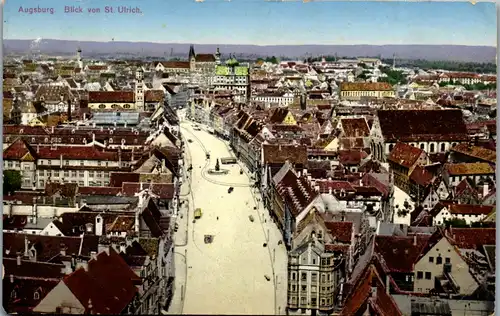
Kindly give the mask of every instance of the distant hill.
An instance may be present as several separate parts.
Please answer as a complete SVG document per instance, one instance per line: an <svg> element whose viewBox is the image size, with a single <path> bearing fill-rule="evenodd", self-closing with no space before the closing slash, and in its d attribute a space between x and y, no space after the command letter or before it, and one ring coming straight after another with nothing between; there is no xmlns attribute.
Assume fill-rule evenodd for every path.
<svg viewBox="0 0 500 316"><path fill-rule="evenodd" d="M487 46L432 45L297 45L278 45L274 46L195 44L195 51L202 53L216 52L217 45L223 55L233 54L242 57L286 56L292 58L301 58L307 55L312 56L330 55L347 56L380 56L384 58L391 58L395 53L397 58L407 59L446 60L469 62L495 62L496 56L496 48ZM115 55L154 56L158 57L187 55L189 48L189 44L139 42L97 42L43 39L38 41L4 39L4 54L15 53L26 54L34 47L41 54L52 54L67 55L74 54L78 47L81 47L84 56Z"/></svg>

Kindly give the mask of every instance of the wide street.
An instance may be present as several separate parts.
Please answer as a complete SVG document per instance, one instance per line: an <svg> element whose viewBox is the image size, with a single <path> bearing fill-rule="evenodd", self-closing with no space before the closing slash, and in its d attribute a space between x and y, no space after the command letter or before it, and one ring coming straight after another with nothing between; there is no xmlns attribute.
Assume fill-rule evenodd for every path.
<svg viewBox="0 0 500 316"><path fill-rule="evenodd" d="M268 212L257 199L258 195L254 189L249 187L251 181L246 172L240 174L240 165L220 165L221 169L226 169L230 172L225 175L208 175L208 170L214 168L216 159L231 156L227 144L205 131L195 131L190 123L181 123L181 130L185 139L185 168L192 164L192 172L186 172L188 179L184 180L181 195L182 204L177 222L179 226L175 238L176 289L169 313L178 314L285 314L286 292L287 255L283 245L277 245L281 237L275 225L271 222ZM203 214L201 218L193 222L195 208L200 208ZM204 243L205 235L213 235L213 242L208 244ZM228 193L229 186L235 187L233 193ZM210 160L206 160L206 152L210 152ZM253 223L249 218L250 214L254 219Z"/></svg>

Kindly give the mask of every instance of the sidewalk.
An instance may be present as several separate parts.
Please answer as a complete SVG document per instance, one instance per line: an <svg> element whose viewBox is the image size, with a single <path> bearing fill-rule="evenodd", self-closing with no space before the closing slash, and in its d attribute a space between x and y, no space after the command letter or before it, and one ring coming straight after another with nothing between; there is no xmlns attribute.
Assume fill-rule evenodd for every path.
<svg viewBox="0 0 500 316"><path fill-rule="evenodd" d="M185 291L184 287L186 283L186 272L187 270L185 258L183 254L180 254L185 250L181 249L176 249L174 254L175 266L175 285L173 297L167 314L172 314L181 315L183 311L184 297L183 291Z"/></svg>

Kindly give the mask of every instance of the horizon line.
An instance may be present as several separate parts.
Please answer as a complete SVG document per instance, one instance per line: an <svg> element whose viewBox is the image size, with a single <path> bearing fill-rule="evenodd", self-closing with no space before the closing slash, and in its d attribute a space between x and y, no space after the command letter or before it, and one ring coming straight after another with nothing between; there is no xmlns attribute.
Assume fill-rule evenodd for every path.
<svg viewBox="0 0 500 316"><path fill-rule="evenodd" d="M303 44L251 44L247 43L231 44L217 43L219 44L209 43L181 42L165 42L143 41L124 40L114 41L85 40L69 39L43 38L26 39L12 38L4 38L4 40L32 41L41 40L66 41L79 42L102 43L136 43L159 44L188 45L211 45L215 46L219 45L228 46L255 46L260 47L285 46L452 46L475 47L482 47L497 48L496 46L486 45L478 45L456 44L392 44L388 43L384 44L366 44L368 43L360 44L311 44L307 43Z"/></svg>

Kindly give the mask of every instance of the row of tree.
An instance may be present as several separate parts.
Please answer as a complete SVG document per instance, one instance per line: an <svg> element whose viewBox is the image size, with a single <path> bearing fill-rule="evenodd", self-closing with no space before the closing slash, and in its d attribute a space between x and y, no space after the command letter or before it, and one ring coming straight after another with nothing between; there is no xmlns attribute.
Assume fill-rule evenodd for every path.
<svg viewBox="0 0 500 316"><path fill-rule="evenodd" d="M486 73L492 74L496 73L496 64L491 62L491 63L464 62L454 61L433 61L421 59L414 60L397 60L397 66L404 67L424 69L424 70L433 69L439 69L451 71L463 72ZM382 61L388 64L392 64L392 59L383 59Z"/></svg>

